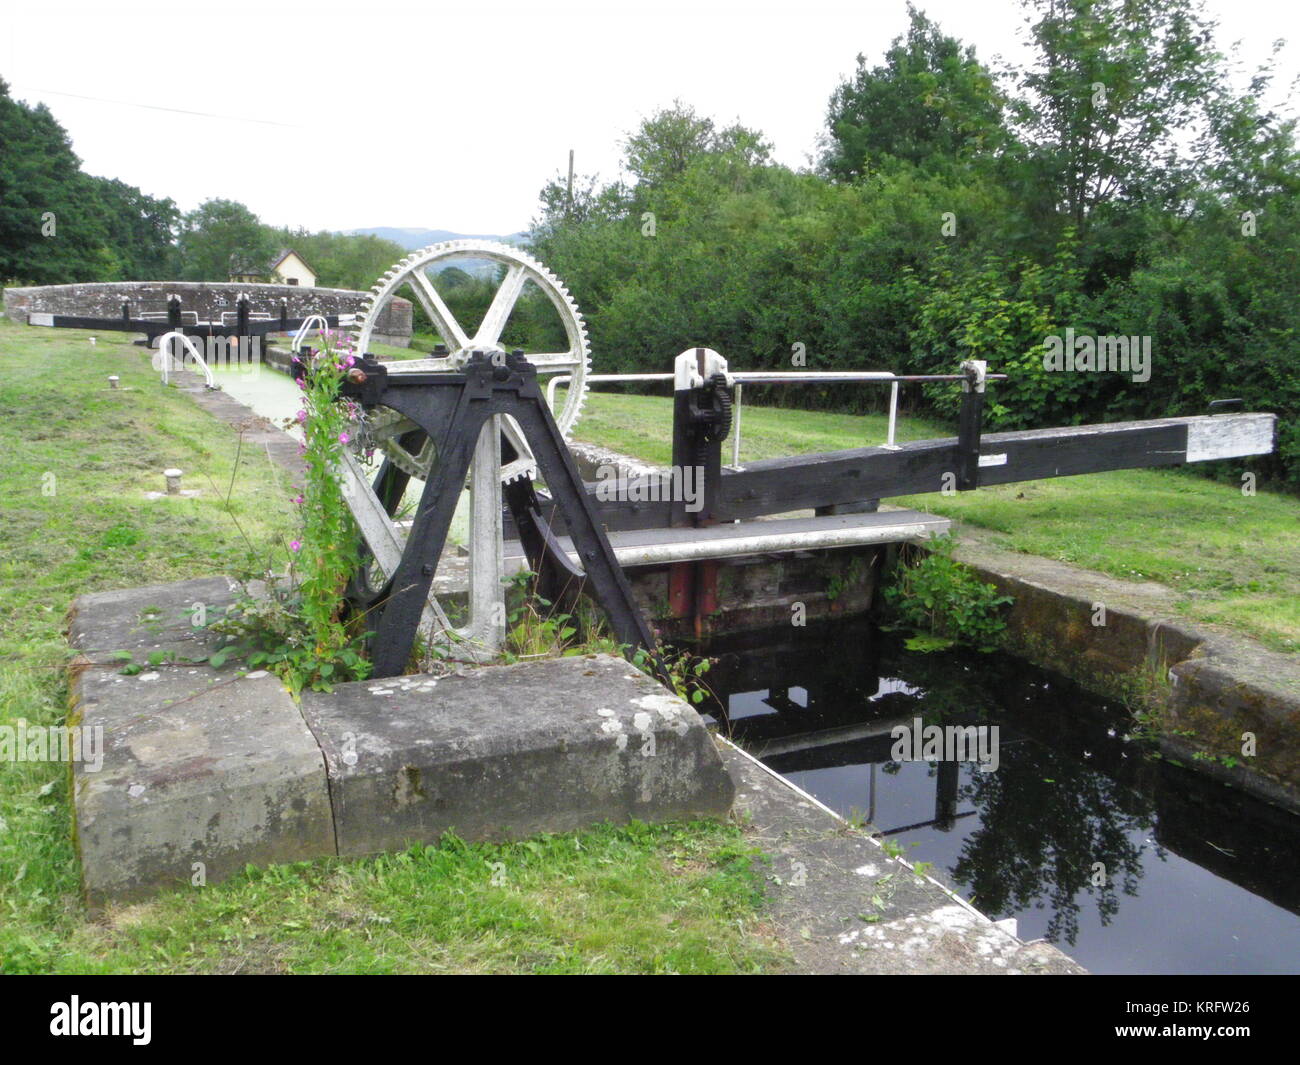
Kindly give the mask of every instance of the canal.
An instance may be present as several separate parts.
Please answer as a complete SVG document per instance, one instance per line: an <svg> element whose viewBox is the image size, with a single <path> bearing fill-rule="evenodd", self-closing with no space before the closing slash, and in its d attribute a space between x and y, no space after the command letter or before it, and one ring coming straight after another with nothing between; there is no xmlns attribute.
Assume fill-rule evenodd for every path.
<svg viewBox="0 0 1300 1065"><path fill-rule="evenodd" d="M1014 916L1023 939L1045 938L1095 973L1294 973L1300 961L1300 819L1156 756L1123 707L1099 699L1066 679L1005 656L958 651L908 652L899 638L863 624L835 623L782 638L717 641L702 650L718 661L705 677L715 696L702 705L739 744L845 817L865 822L995 920ZM899 760L898 739L919 720L927 725L984 727L997 742L997 767L985 772L976 761Z"/></svg>

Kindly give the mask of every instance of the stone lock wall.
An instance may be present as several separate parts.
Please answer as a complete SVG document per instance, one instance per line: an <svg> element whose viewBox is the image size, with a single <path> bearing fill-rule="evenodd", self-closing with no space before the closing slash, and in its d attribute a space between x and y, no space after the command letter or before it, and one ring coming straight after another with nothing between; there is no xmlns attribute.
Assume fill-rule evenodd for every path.
<svg viewBox="0 0 1300 1065"><path fill-rule="evenodd" d="M224 312L234 312L239 295L247 294L253 311L278 315L283 302L290 319L317 313L328 315L354 313L362 309L370 293L328 288L265 284L169 281L74 284L4 289L5 314L12 320L26 324L30 312L86 317L121 318L123 302L129 304L132 317L147 312L164 312L170 295L179 296L183 312L195 312L201 320L216 320ZM394 297L381 314L375 330L376 340L405 347L410 341L412 326L412 303Z"/></svg>

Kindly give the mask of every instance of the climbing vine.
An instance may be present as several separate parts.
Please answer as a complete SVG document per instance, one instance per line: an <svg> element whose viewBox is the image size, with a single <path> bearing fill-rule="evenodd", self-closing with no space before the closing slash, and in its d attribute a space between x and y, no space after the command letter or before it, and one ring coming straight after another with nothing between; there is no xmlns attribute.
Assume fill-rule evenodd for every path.
<svg viewBox="0 0 1300 1065"><path fill-rule="evenodd" d="M250 667L276 671L295 694L306 688L328 692L336 682L367 677L371 668L363 653L364 618L345 618L344 591L358 560L358 533L340 487L339 472L345 451L358 431L361 413L357 404L339 397L340 386L355 360L348 343L327 334L321 349L294 356L295 378L302 393L302 404L291 424L301 427L304 479L292 501L298 513L297 531L288 544L288 570L282 579L271 578L267 595L246 594L209 627L224 638L208 662L218 669L228 658L240 658Z"/></svg>

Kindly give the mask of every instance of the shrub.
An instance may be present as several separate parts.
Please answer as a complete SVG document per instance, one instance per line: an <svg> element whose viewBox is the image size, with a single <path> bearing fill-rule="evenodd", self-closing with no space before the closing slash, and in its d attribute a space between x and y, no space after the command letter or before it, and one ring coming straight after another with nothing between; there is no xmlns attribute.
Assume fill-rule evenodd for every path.
<svg viewBox="0 0 1300 1065"><path fill-rule="evenodd" d="M885 603L904 626L912 628L922 639L909 641L909 646L917 650L939 649L958 641L971 644L982 650L992 650L1006 627L1001 608L1013 602L1010 597L999 595L994 585L980 580L972 570L952 557L953 543L950 537L930 540L929 551L915 564L898 566L894 582L884 590Z"/></svg>

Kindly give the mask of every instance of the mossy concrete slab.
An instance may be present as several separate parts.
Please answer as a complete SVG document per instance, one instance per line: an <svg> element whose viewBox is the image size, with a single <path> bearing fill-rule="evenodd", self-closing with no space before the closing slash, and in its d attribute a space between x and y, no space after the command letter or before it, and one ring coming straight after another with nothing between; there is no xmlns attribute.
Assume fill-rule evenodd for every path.
<svg viewBox="0 0 1300 1065"><path fill-rule="evenodd" d="M467 838L497 839L580 828L604 821L661 820L727 814L735 791L711 737L694 709L618 657L596 655L481 669L441 678L420 676L342 685L333 693L310 693L300 708L271 674L212 669L203 661L210 637L194 625L196 606L218 613L239 595L238 586L222 577L82 596L70 612L69 639L79 653L72 666L69 724L102 730L103 764L73 763L75 822L85 893L92 906L143 898L165 887L215 883L246 866L392 851L454 830ZM121 673L123 651L142 669L132 675Z"/></svg>
<svg viewBox="0 0 1300 1065"><path fill-rule="evenodd" d="M821 804L729 742L722 741L723 758L737 785L736 808L744 820L746 838L767 856L765 908L783 941L789 945L797 972L813 974L1083 974L1083 967L1044 941L1025 942L1016 936L1013 921L993 922L930 875L887 853L880 842L848 824Z"/></svg>
<svg viewBox="0 0 1300 1065"><path fill-rule="evenodd" d="M242 594L238 583L226 577L214 577L167 584L101 592L80 597L73 603L68 616L68 641L84 663L103 664L133 662L147 666L150 655L170 661L190 661L205 658L215 638L202 626L217 617Z"/></svg>
<svg viewBox="0 0 1300 1065"><path fill-rule="evenodd" d="M577 829L601 822L656 821L727 814L735 791L709 732L694 709L621 659L605 654L468 670L442 678L420 675L339 685L332 694L304 694L302 710L326 757L340 855L362 855L436 841L449 830L466 839L498 840Z"/></svg>
<svg viewBox="0 0 1300 1065"><path fill-rule="evenodd" d="M103 730L104 762L98 772L85 763L73 763L74 807L84 889L91 906L140 898L167 887L212 884L246 867L316 858L336 853L324 761L293 700L273 676L220 673L203 666L169 666L128 677L113 669L93 666L74 671L70 723Z"/></svg>
<svg viewBox="0 0 1300 1065"><path fill-rule="evenodd" d="M1295 656L1276 653L1240 637L1214 633L1207 636L1191 655L1169 668L1171 687L1166 703L1169 729L1169 753L1198 759L1203 767L1227 782L1295 810L1300 810L1300 663ZM1190 733L1196 745L1186 744L1184 733Z"/></svg>

